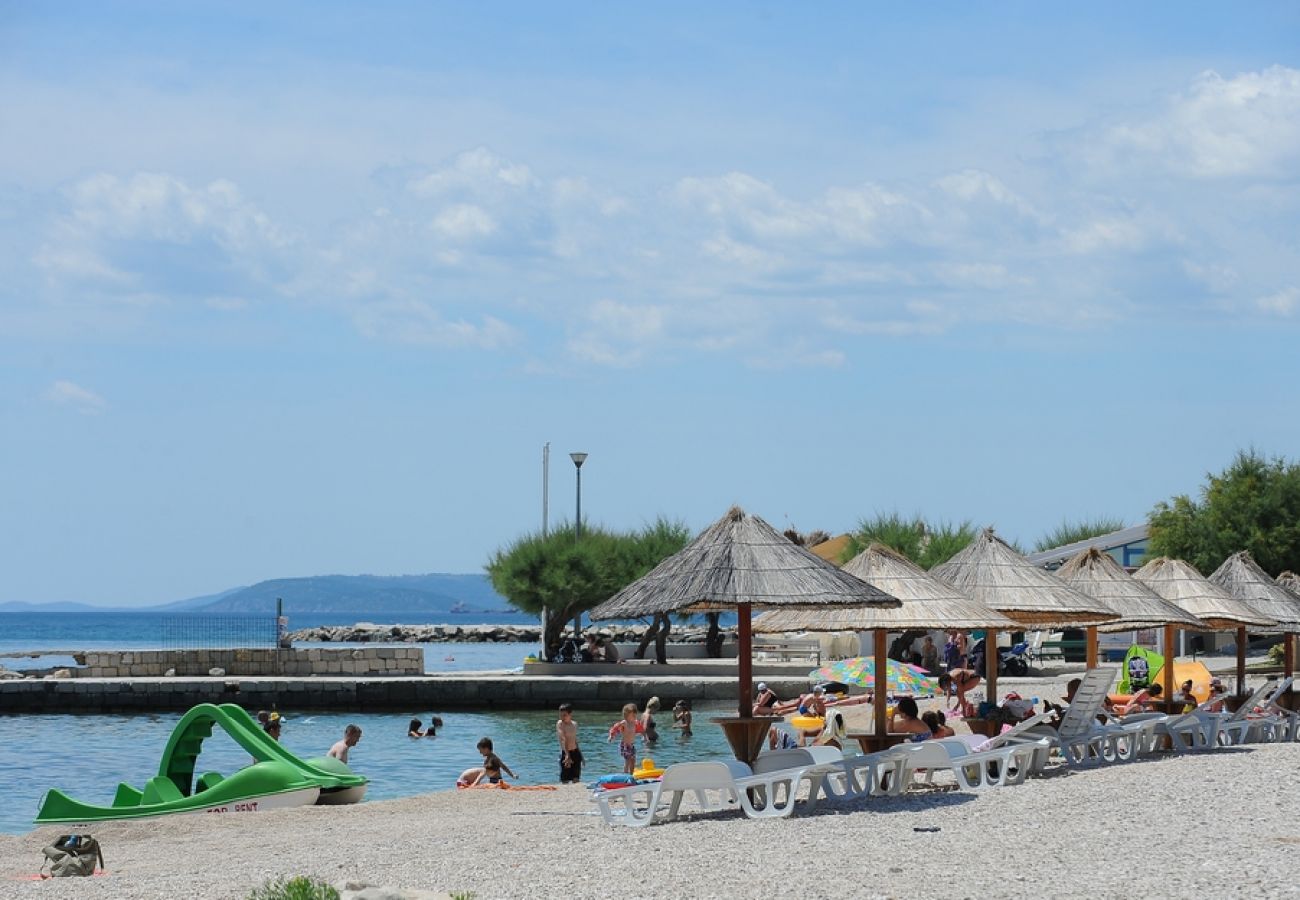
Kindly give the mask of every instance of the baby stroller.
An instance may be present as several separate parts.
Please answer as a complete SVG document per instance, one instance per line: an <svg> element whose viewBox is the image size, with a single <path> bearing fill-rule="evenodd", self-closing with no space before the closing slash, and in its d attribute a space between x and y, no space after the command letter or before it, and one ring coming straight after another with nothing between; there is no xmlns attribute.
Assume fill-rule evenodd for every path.
<svg viewBox="0 0 1300 900"><path fill-rule="evenodd" d="M573 638L567 638L562 643L557 653L552 657L551 662L556 663L576 663L581 661L581 655L576 642Z"/></svg>
<svg viewBox="0 0 1300 900"><path fill-rule="evenodd" d="M1020 642L1010 648L1005 649L999 648L999 663L998 668L999 674L1014 676L1023 676L1028 674L1029 670L1027 659L1028 642ZM980 673L984 672L985 662L985 639L980 639L971 648L968 655L969 667Z"/></svg>

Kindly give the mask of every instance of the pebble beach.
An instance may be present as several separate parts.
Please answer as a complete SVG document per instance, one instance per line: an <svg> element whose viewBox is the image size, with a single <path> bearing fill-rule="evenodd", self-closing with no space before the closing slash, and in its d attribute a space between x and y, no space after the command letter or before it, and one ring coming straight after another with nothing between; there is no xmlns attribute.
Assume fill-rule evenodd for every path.
<svg viewBox="0 0 1300 900"><path fill-rule="evenodd" d="M605 826L580 785L545 792L447 791L350 807L311 807L235 817L183 816L147 823L108 823L92 830L104 846L108 875L30 882L41 861L40 849L62 831L50 826L19 836L0 836L0 896L8 898L242 898L264 881L282 875L312 875L342 887L348 881L477 898L736 897L1006 897L1036 894L1058 897L1139 896L1295 896L1300 827L1293 804L1300 791L1300 745L1258 745L1067 771L1060 767L1018 786L976 794L944 790L917 790L904 797L825 805L810 815L774 820L747 820L738 812L713 813L642 829Z"/></svg>

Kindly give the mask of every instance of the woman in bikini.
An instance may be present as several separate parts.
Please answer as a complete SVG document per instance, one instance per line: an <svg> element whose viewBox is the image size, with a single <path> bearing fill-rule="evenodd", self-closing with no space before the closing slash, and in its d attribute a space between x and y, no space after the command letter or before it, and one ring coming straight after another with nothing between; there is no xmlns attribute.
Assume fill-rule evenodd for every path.
<svg viewBox="0 0 1300 900"><path fill-rule="evenodd" d="M955 691L958 704L957 708L963 716L973 715L966 697L967 692L979 685L981 679L978 673L972 669L956 668L939 676L938 682L940 689L944 691L945 700Z"/></svg>

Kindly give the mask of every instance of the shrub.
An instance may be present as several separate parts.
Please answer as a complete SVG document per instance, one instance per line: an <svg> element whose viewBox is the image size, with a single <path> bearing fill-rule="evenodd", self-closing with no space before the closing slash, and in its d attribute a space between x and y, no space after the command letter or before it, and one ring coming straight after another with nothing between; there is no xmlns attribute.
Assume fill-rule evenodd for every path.
<svg viewBox="0 0 1300 900"><path fill-rule="evenodd" d="M297 876L287 879L281 877L265 883L248 895L248 900L340 900L340 894L334 887L323 881L305 876Z"/></svg>

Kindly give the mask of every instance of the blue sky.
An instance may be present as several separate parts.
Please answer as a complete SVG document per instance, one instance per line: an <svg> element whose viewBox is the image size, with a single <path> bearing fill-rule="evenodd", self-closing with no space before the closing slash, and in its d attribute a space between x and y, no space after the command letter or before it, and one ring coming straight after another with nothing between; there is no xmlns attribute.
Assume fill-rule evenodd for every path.
<svg viewBox="0 0 1300 900"><path fill-rule="evenodd" d="M587 519L621 529L665 515L701 529L736 502L780 527L842 531L880 510L989 524L1026 545L1063 520L1106 515L1139 522L1157 500L1195 490L1242 446L1295 458L1300 447L1296 342L1300 324L1300 13L1293 4L1094 4L1065 10L1042 4L654 6L567 4L253 4L178 11L173 4L0 4L0 600L157 603L272 578L315 573L477 572L494 549L540 524L541 445L552 442L552 519L573 514L572 450L585 450L583 506Z"/></svg>

